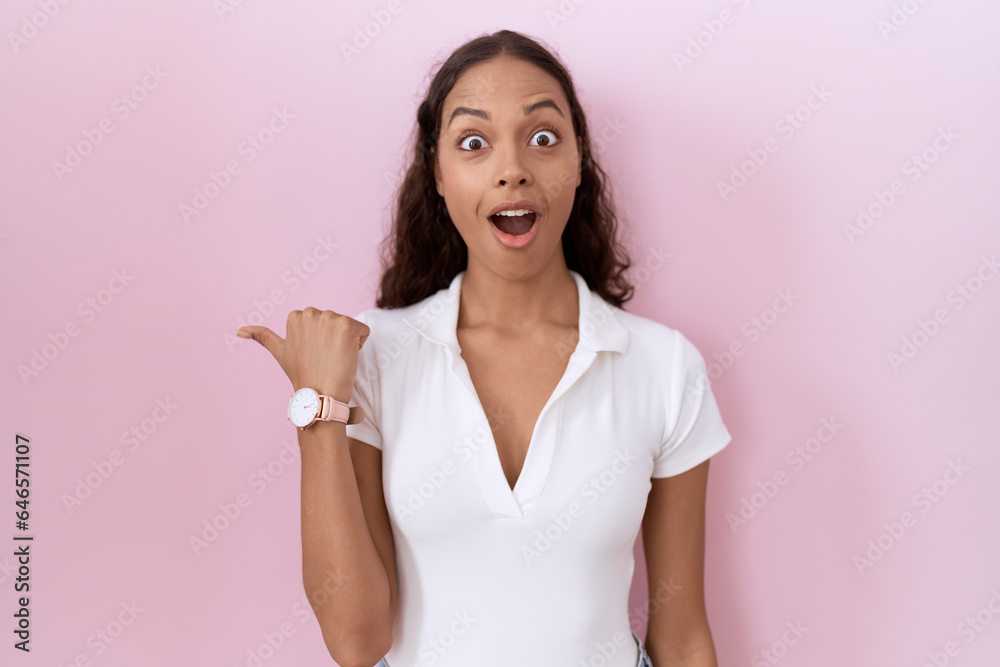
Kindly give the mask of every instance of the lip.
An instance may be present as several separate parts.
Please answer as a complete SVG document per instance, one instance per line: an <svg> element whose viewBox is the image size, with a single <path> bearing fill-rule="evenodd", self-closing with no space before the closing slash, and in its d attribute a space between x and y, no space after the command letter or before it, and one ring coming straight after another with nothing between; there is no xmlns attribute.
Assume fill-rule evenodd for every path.
<svg viewBox="0 0 1000 667"><path fill-rule="evenodd" d="M497 212L505 210L518 209L520 208L532 211L535 215L535 219L530 229L523 234L517 236L504 233L494 223L491 216L487 218L487 223L498 242L506 248L517 249L525 248L531 244L538 234L540 225L540 215L537 210L531 207L531 202L521 201L512 206L507 206L507 204L501 204L496 210Z"/></svg>
<svg viewBox="0 0 1000 667"><path fill-rule="evenodd" d="M521 200L514 202L503 202L499 204L487 214L488 218L502 211L524 209L535 213L536 219L539 217L540 213L539 207L533 202L529 200Z"/></svg>

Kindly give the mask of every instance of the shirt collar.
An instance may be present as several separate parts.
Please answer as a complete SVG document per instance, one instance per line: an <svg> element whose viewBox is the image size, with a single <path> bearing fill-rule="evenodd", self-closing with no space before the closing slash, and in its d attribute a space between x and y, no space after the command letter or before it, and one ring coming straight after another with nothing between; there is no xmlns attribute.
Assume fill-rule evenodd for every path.
<svg viewBox="0 0 1000 667"><path fill-rule="evenodd" d="M579 347L597 352L602 350L624 352L627 348L629 336L628 332L615 316L614 307L597 294L590 290L584 278L577 272L568 270L578 287L579 307ZM465 273L464 269L454 277L448 287L440 290L413 307L413 313L402 319L412 328L431 341L449 347L458 348L457 323L461 283Z"/></svg>

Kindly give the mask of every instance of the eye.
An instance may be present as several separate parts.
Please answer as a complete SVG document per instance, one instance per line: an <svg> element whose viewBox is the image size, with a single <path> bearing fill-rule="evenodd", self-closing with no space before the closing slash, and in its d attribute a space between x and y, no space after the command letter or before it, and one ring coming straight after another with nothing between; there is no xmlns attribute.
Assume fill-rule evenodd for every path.
<svg viewBox="0 0 1000 667"><path fill-rule="evenodd" d="M474 152L480 150L486 146L485 140L479 135L470 133L464 136L459 139L459 147L463 150ZM469 146L466 146L466 140L473 140L469 142Z"/></svg>
<svg viewBox="0 0 1000 667"><path fill-rule="evenodd" d="M552 139L542 136L542 143L534 144L531 145L544 146L551 146L557 144L559 141L559 134L553 129L547 129L538 130L533 136L535 136L547 134L552 135Z"/></svg>

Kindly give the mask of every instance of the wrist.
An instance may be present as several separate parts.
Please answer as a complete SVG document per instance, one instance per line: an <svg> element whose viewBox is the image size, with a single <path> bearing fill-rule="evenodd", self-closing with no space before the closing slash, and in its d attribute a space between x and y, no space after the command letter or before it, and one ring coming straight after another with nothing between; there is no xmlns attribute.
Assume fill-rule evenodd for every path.
<svg viewBox="0 0 1000 667"><path fill-rule="evenodd" d="M293 393L303 388L310 388L316 391L318 395L328 396L339 402L348 403L353 396L353 386L347 387L333 387L320 383L305 382L303 383L293 384Z"/></svg>
<svg viewBox="0 0 1000 667"><path fill-rule="evenodd" d="M328 391L323 391L317 388L318 393L322 395L328 396L337 401L345 404L349 403L352 397L352 390L335 389Z"/></svg>
<svg viewBox="0 0 1000 667"><path fill-rule="evenodd" d="M359 423L365 416L364 410L359 407L349 407L350 392L335 389L331 394L312 386L307 385L296 389L289 401L288 410L288 420L295 426L301 429L307 428L319 422L331 421L349 424ZM348 399L337 398L337 394Z"/></svg>

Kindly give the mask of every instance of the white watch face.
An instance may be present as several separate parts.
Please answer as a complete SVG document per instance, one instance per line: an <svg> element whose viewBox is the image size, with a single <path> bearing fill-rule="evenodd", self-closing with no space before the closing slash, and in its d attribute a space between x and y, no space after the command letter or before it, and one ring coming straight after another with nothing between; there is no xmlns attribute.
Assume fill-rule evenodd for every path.
<svg viewBox="0 0 1000 667"><path fill-rule="evenodd" d="M288 416L293 425L300 428L307 426L314 420L319 411L319 398L316 391L307 387L303 387L294 393L290 401Z"/></svg>

